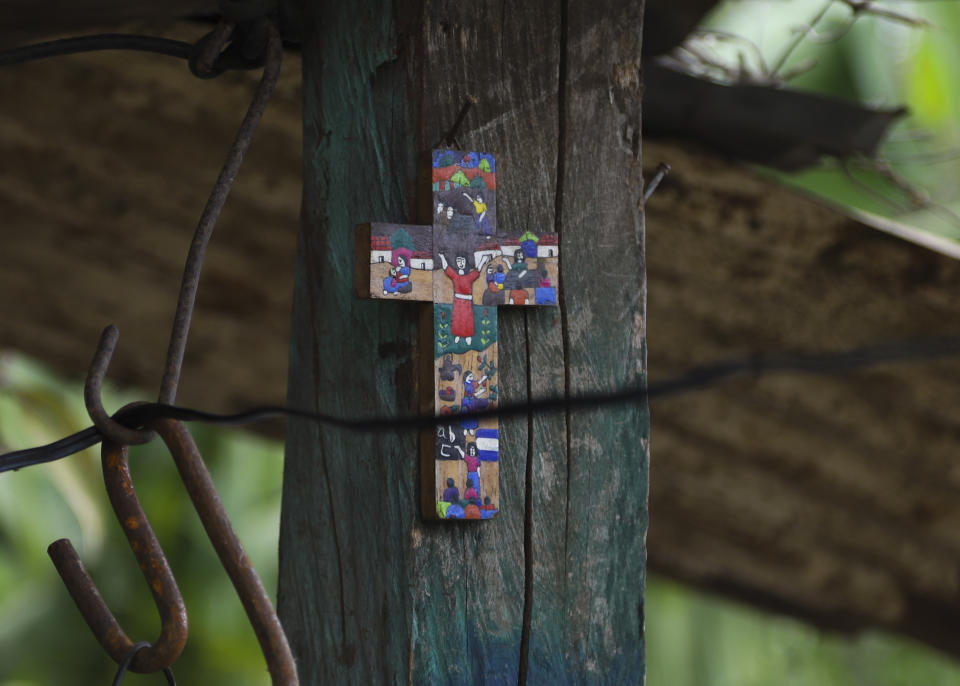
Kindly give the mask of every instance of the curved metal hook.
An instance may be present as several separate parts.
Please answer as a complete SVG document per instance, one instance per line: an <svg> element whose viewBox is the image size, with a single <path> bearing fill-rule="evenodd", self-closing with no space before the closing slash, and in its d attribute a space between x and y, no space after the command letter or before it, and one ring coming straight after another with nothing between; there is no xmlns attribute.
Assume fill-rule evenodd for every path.
<svg viewBox="0 0 960 686"><path fill-rule="evenodd" d="M156 434L152 431L129 429L111 418L102 405L101 394L103 382L119 337L119 330L113 325L109 325L103 330L84 385L84 399L88 414L96 428L108 439L116 443L131 445L143 444L154 439Z"/></svg>
<svg viewBox="0 0 960 686"><path fill-rule="evenodd" d="M105 439L102 448L102 460L105 485L112 505L151 591L161 619L161 633L155 642L137 652L130 665L131 671L143 673L154 672L170 666L182 652L187 639L188 625L185 606L171 569L137 498L129 469L126 447ZM61 539L48 546L48 553L74 601L94 635L115 662L121 665L130 654L135 645L127 636L106 604L69 539Z"/></svg>
<svg viewBox="0 0 960 686"><path fill-rule="evenodd" d="M233 528L220 500L212 480L194 441L183 422L167 418L158 418L149 422L166 444L176 464L178 471L210 540L219 558L236 590L261 646L274 685L293 686L299 683L294 659L282 626L265 589Z"/></svg>

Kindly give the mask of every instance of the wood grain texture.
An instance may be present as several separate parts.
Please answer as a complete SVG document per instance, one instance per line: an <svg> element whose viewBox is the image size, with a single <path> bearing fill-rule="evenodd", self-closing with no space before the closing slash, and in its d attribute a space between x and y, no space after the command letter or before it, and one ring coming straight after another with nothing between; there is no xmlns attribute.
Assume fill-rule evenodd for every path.
<svg viewBox="0 0 960 686"><path fill-rule="evenodd" d="M497 153L499 185L526 190L497 197L500 225L557 228L561 253L578 255L562 268L560 310L505 311L499 319L502 399L642 382L644 297L639 145L641 8L596 4L568 12L552 2L493 6L435 2L425 6L313 6L304 33L306 186L295 295L290 402L349 414L364 406L413 411L415 308L354 300L351 271L355 224L374 219L411 220L416 157L446 131L469 92L480 100L458 136L461 146ZM356 435L290 422L282 527L280 613L292 636L304 683L360 683L639 683L643 676L642 601L646 505L646 414L635 407L610 414L557 415L502 422L501 499L505 510L481 527L424 524L417 515L415 435ZM554 361L543 376L531 372L541 359Z"/></svg>
<svg viewBox="0 0 960 686"><path fill-rule="evenodd" d="M960 618L960 480L956 462L960 361L945 358L926 362L889 364L831 377L792 374L740 379L706 391L653 403L652 523L649 539L650 569L841 631L880 627L910 635L958 656L957 632L945 630ZM960 286L960 262L866 227L702 152L646 142L648 160L668 159L674 170L649 203L647 217L648 272L650 281L650 365L661 379L697 364L773 351L839 351L877 343L960 333L956 294Z"/></svg>

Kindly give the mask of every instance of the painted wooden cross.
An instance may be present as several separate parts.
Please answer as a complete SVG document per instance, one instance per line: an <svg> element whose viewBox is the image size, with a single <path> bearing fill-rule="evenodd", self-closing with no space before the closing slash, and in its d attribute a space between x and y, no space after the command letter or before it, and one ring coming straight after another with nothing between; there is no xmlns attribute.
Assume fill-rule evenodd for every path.
<svg viewBox="0 0 960 686"><path fill-rule="evenodd" d="M499 511L499 428L495 416L469 421L457 418L459 413L492 409L498 403L497 307L501 305L557 305L559 248L556 234L526 230L511 234L498 232L496 218L496 161L489 153L434 150L429 165L430 191L421 190L430 201L431 225L367 224L357 227L356 288L361 297L432 302L422 316L423 336L433 336L432 355L421 349L421 410L446 418L421 437L422 511L426 519L488 519Z"/></svg>

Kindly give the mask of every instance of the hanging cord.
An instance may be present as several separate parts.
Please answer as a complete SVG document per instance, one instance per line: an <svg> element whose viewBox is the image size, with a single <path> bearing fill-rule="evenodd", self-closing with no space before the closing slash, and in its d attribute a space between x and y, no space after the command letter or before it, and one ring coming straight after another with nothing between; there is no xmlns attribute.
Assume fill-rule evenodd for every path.
<svg viewBox="0 0 960 686"><path fill-rule="evenodd" d="M149 646L150 642L139 642L134 645L119 666L118 670L112 682L112 686L120 686L125 675L128 670L133 659L140 650ZM166 666L163 670L168 686L176 686L176 682L171 668Z"/></svg>
<svg viewBox="0 0 960 686"><path fill-rule="evenodd" d="M149 52L189 60L195 47L189 43L163 38L126 34L99 34L89 36L75 37L49 41L0 52L0 66L10 66L50 57L105 50L127 50Z"/></svg>
<svg viewBox="0 0 960 686"><path fill-rule="evenodd" d="M596 392L570 397L532 399L527 402L500 405L494 409L455 415L457 419L501 418L557 411L599 411L607 407L630 404L645 405L648 401L709 389L735 377L746 376L758 377L775 373L801 373L832 376L881 364L913 362L960 356L960 336L934 338L878 344L845 351L813 354L792 353L763 354L695 367L672 378L645 386L623 388L612 392ZM144 403L126 407L112 417L128 428L138 428L153 419L161 417L225 425L242 425L282 415L311 420L347 430L369 432L390 432L431 428L439 422L449 421L452 416L438 417L433 415L346 417L284 406L262 406L232 414L218 414L190 408L154 403ZM102 441L102 433L94 426L44 446L10 452L0 455L0 473L61 459Z"/></svg>
<svg viewBox="0 0 960 686"><path fill-rule="evenodd" d="M201 57L205 49L219 43L216 30L201 38L196 44L170 39L132 34L98 34L60 39L0 51L0 67L18 65L46 58L101 51L118 50L147 52L187 60L194 75L200 78L212 78L229 70L258 68L264 65L264 53L256 54L252 46L256 44L259 35L252 39L247 37L242 43L224 48L224 44L220 43L220 50L214 53L211 60L204 62ZM235 25L232 21L221 22L232 31Z"/></svg>

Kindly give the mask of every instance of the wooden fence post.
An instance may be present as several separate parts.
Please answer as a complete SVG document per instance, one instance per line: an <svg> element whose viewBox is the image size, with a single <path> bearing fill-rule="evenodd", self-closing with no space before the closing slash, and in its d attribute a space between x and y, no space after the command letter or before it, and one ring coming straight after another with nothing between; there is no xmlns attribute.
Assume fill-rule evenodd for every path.
<svg viewBox="0 0 960 686"><path fill-rule="evenodd" d="M479 99L458 135L460 148L497 153L500 223L552 228L560 235L560 308L515 309L500 316L501 402L642 384L645 380L645 284L640 137L642 3L608 0L563 5L547 0L508 4L383 2L306 3L303 27L304 99L304 195L296 274L289 386L290 403L345 415L394 411L405 414L417 410L417 305L359 300L353 294L354 226L360 222L414 220L416 160L447 131L469 93ZM642 683L644 673L643 618L649 421L646 406L633 405L503 420L501 427L501 514L490 522L428 523L419 518L417 433L350 433L292 419L289 424L281 532L279 609L306 684L337 683Z"/></svg>

